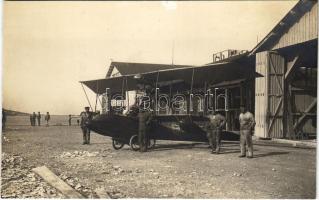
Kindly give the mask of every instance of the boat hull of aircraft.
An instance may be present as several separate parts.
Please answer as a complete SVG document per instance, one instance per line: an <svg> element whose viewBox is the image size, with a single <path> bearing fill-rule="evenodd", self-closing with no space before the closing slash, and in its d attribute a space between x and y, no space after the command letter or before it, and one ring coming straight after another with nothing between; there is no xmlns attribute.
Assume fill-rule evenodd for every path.
<svg viewBox="0 0 319 200"><path fill-rule="evenodd" d="M155 140L189 141L200 142L208 142L207 136L206 125L208 122L208 118L202 116L182 115L166 115L162 116L154 116L151 125L151 130L148 134L149 142L149 146L155 145ZM111 137L113 140L113 147L116 149L120 149L126 144L130 145L133 150L138 150L138 118L136 117L112 114L102 114L94 117L90 124L90 129L95 132L102 135ZM239 140L239 135L229 132L222 133L222 140Z"/></svg>

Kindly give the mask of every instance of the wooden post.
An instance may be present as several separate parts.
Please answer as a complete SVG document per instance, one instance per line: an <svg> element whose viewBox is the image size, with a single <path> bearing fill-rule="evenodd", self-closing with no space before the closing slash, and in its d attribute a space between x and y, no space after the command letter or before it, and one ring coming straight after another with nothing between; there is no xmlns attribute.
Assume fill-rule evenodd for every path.
<svg viewBox="0 0 319 200"><path fill-rule="evenodd" d="M53 187L60 191L60 192L68 198L74 198L78 199L80 198L84 198L83 196L66 183L63 181L45 166L41 166L43 167L38 167L31 170L33 171L41 177L49 184Z"/></svg>

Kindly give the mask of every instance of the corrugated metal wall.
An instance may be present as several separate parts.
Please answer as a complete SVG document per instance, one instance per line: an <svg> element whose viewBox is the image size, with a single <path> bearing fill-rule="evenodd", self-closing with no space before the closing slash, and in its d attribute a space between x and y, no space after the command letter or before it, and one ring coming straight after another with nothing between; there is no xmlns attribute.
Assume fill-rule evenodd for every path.
<svg viewBox="0 0 319 200"><path fill-rule="evenodd" d="M267 134L266 110L267 100L267 69L268 62L267 61L267 52L261 52L256 54L256 72L262 75L264 77L260 77L255 79L255 118L256 122L255 131L255 136L264 138L268 137Z"/></svg>
<svg viewBox="0 0 319 200"><path fill-rule="evenodd" d="M286 33L280 38L278 42L274 45L272 49L276 49L291 45L296 44L314 39L318 38L318 3L315 3L312 7L310 11L305 13L298 21L296 21L294 25L290 27Z"/></svg>

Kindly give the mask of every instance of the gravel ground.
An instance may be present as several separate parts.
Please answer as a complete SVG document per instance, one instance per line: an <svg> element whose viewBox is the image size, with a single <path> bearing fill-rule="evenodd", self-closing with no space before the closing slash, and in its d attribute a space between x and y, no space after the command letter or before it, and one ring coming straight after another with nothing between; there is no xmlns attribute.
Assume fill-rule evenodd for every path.
<svg viewBox="0 0 319 200"><path fill-rule="evenodd" d="M14 119L9 117L9 125L2 141L2 197L51 197L58 198L62 195L30 171L33 167L45 165L83 195L89 198L97 198L96 190L102 190L109 198L260 198L315 198L316 186L316 151L312 149L304 149L273 146L254 145L255 159L238 158L239 152L239 142L223 142L222 151L220 155L210 154L207 144L184 142L158 141L154 149L146 153L134 152L127 146L120 150L113 150L110 138L93 133L91 135L91 145L82 145L81 129L77 126L60 126L40 127L18 126L14 125ZM14 181L29 182L34 179L35 185L25 183L25 187L17 187ZM19 164L15 165L6 164L12 156L17 158ZM23 176L13 177L12 170L19 170L23 168L22 172Z"/></svg>

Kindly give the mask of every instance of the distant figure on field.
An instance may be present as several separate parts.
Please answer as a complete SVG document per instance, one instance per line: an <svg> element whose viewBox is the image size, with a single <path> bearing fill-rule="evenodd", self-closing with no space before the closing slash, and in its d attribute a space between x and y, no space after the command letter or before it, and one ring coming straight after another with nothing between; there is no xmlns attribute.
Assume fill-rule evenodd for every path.
<svg viewBox="0 0 319 200"><path fill-rule="evenodd" d="M39 111L37 116L38 126L41 126L41 115Z"/></svg>
<svg viewBox="0 0 319 200"><path fill-rule="evenodd" d="M32 123L34 127L36 124L36 120L37 116L35 112L33 112L32 119Z"/></svg>
<svg viewBox="0 0 319 200"><path fill-rule="evenodd" d="M33 125L33 114L30 114L30 123L32 127Z"/></svg>
<svg viewBox="0 0 319 200"><path fill-rule="evenodd" d="M80 121L81 120L77 119L77 125L79 126Z"/></svg>
<svg viewBox="0 0 319 200"><path fill-rule="evenodd" d="M253 152L252 135L252 131L255 125L254 115L248 111L243 107L241 107L241 113L239 117L240 127L240 143L241 155L238 157L245 157L246 155L246 145L247 143L248 150L248 154L247 158L253 158Z"/></svg>
<svg viewBox="0 0 319 200"><path fill-rule="evenodd" d="M71 120L72 116L70 114L69 116L69 120L68 118L69 126L71 126Z"/></svg>
<svg viewBox="0 0 319 200"><path fill-rule="evenodd" d="M45 117L46 125L47 126L49 126L50 116L49 112L48 111Z"/></svg>
<svg viewBox="0 0 319 200"><path fill-rule="evenodd" d="M85 111L80 113L81 121L81 127L83 134L83 145L86 144L90 144L90 130L88 126L93 117L93 113L89 111L90 109L89 107L85 107Z"/></svg>
<svg viewBox="0 0 319 200"><path fill-rule="evenodd" d="M208 131L207 136L209 141L209 145L210 145L212 149L211 153L214 153L219 154L220 149L221 135L223 127L225 126L226 120L224 116L218 113L211 115L208 116L210 121L208 127L207 126Z"/></svg>
<svg viewBox="0 0 319 200"><path fill-rule="evenodd" d="M5 113L4 109L2 109L2 131L6 130L5 129L6 119L6 111Z"/></svg>

